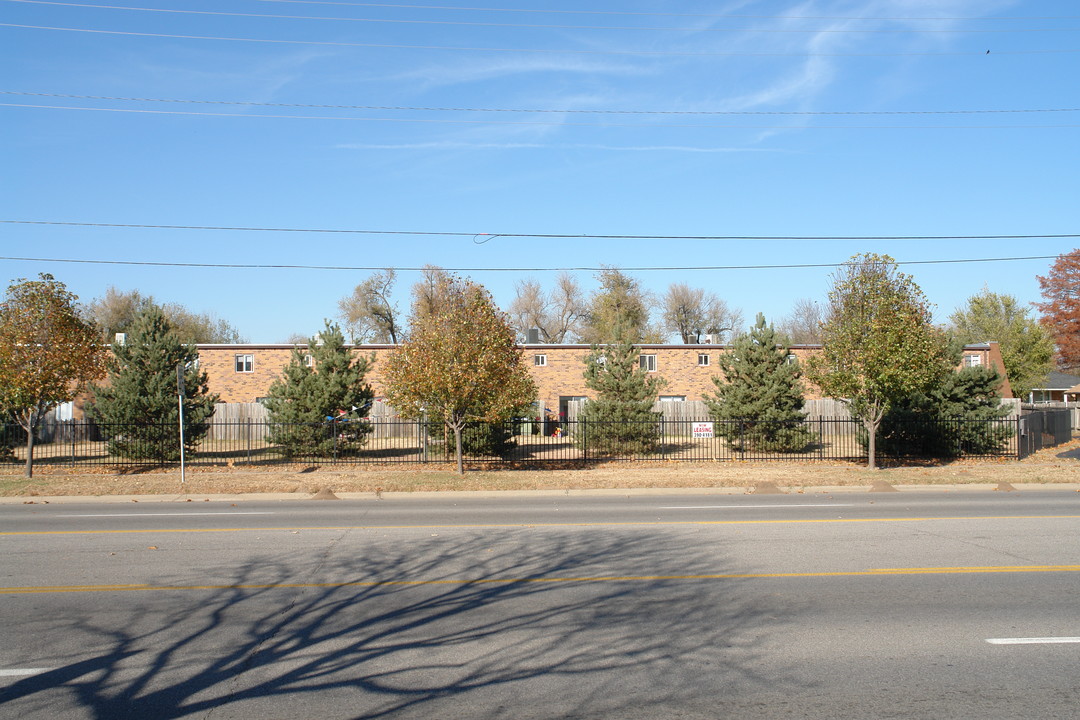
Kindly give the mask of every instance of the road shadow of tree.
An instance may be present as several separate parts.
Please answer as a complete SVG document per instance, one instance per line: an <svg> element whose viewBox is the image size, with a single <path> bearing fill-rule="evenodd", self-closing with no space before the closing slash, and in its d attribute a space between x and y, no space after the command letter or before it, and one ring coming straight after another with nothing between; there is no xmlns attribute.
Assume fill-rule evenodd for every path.
<svg viewBox="0 0 1080 720"><path fill-rule="evenodd" d="M786 623L776 601L753 595L746 579L690 577L718 573L720 549L680 541L670 533L521 529L512 542L474 530L373 545L364 557L318 558L264 554L236 570L226 583L199 583L163 573L160 586L174 589L125 592L131 608L94 614L73 601L65 631L78 634L86 651L76 656L38 659L57 669L21 680L0 691L0 703L28 717L57 703L75 704L93 718L252 717L326 717L315 701L332 703L334 717L653 717L688 699L701 705L703 718L719 710L718 688L749 683L774 686L783 670L770 658L768 677L762 676L761 645Z"/></svg>

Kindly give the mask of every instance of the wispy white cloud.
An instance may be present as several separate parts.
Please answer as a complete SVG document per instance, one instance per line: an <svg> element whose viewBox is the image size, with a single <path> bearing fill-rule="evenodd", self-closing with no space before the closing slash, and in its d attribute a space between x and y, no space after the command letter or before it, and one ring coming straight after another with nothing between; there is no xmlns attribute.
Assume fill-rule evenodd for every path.
<svg viewBox="0 0 1080 720"><path fill-rule="evenodd" d="M713 97L714 106L729 110L782 109L813 110L858 70L868 65L862 58L838 56L845 53L889 51L912 52L942 49L956 43L959 34L950 30L960 30L964 22L949 18L986 16L1017 4L1017 0L867 0L855 3L836 0L805 0L787 8L781 16L769 10L775 17L753 21L747 30L723 38L724 47L730 51L746 51L807 54L774 63L772 69L743 78L737 92ZM793 130L814 122L809 117L793 117L787 121ZM755 142L786 131L771 129L757 134ZM855 30L884 31L904 29L903 33L847 32ZM813 29L805 33L775 31ZM941 18L935 20L898 18ZM751 8L739 7L750 15Z"/></svg>
<svg viewBox="0 0 1080 720"><path fill-rule="evenodd" d="M304 49L273 56L249 58L244 55L227 63L224 56L215 63L201 64L193 62L185 55L175 62L165 63L146 63L135 57L126 65L125 76L113 78L115 82L143 86L150 83L157 87L171 87L175 93L190 97L204 98L215 95L227 98L242 97L245 101L262 102L273 100L283 90L295 83L302 82L312 66L335 56L335 52L321 49Z"/></svg>
<svg viewBox="0 0 1080 720"><path fill-rule="evenodd" d="M519 149L568 150L583 150L647 152L727 153L758 152L789 152L780 149L732 147L717 147L666 145L629 146L581 143L476 142L448 141L434 141L432 142L392 144L375 144L353 143L336 145L336 149L365 150L434 150L489 149L510 150Z"/></svg>
<svg viewBox="0 0 1080 720"><path fill-rule="evenodd" d="M604 60L554 56L532 57L522 56L459 61L426 65L397 73L387 79L396 82L417 82L421 90L487 81L529 74L566 74L596 76L644 76L654 73L647 65L630 61Z"/></svg>
<svg viewBox="0 0 1080 720"><path fill-rule="evenodd" d="M760 17L679 19L687 30L677 34L565 33L564 42L600 51L624 49L634 42L660 50L684 50L689 53L777 53L773 58L661 56L627 58L535 56L451 58L439 63L432 61L379 78L396 84L405 96L416 97L431 91L440 104L451 104L439 90L450 87L453 95L499 98L486 104L505 108L668 110L787 110L848 109L869 98L911 64L832 55L864 52L937 50L955 43L963 23L946 18L977 17L1002 11L1019 0L800 0L778 11L778 4L746 0L728 0L709 11ZM513 116L543 122L536 125L482 125L458 129L430 143L350 145L356 149L589 147L600 150L691 152L744 152L772 136L814 124L812 116L775 117L775 128L742 132L732 127L717 148L697 130L648 131L651 142L636 142L619 129L629 144L551 145L550 140L571 138L578 130L573 112ZM852 33L857 29L913 31L900 33ZM941 20L895 20L904 17L937 18ZM730 32L711 31L731 27L744 28Z"/></svg>

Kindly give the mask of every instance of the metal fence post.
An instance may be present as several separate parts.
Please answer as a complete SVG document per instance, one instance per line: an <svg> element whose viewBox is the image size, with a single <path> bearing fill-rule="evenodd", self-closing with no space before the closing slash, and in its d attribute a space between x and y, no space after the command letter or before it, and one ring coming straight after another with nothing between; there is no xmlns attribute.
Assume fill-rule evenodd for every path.
<svg viewBox="0 0 1080 720"><path fill-rule="evenodd" d="M331 420L328 424L333 437L333 463L337 464L338 456L338 435L336 423Z"/></svg>
<svg viewBox="0 0 1080 720"><path fill-rule="evenodd" d="M661 459L666 461L666 420L662 418L660 422L661 422L661 444L660 448L661 452Z"/></svg>
<svg viewBox="0 0 1080 720"><path fill-rule="evenodd" d="M1016 439L1016 456L1018 461L1023 459L1023 447L1022 449L1023 440L1021 433L1021 426L1022 416L1018 414L1015 421L1016 423L1015 435Z"/></svg>
<svg viewBox="0 0 1080 720"><path fill-rule="evenodd" d="M246 426L246 450L247 460L248 464L251 464L251 431L252 419L248 416Z"/></svg>
<svg viewBox="0 0 1080 720"><path fill-rule="evenodd" d="M588 461L588 448L587 425L587 421L583 416L579 415L579 420L577 421L581 424L582 436L582 457L583 461Z"/></svg>
<svg viewBox="0 0 1080 720"><path fill-rule="evenodd" d="M824 460L824 445L823 422L823 417L819 415L818 418L818 431L819 447L818 454L819 460Z"/></svg>
<svg viewBox="0 0 1080 720"><path fill-rule="evenodd" d="M421 463L428 463L428 433L426 413L423 413L418 420L418 432L420 433L421 451Z"/></svg>

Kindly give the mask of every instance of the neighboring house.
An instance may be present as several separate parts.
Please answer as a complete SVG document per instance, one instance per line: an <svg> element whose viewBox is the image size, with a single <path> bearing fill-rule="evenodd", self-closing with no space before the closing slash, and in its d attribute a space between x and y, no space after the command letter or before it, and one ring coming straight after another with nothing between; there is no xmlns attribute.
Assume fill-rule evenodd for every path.
<svg viewBox="0 0 1080 720"><path fill-rule="evenodd" d="M208 374L210 392L219 394L223 402L231 403L260 401L266 397L271 383L279 377L290 358L294 344L262 344L222 345L198 345L200 368ZM640 348L640 367L664 378L668 383L661 391L661 400L675 402L701 399L713 390L712 378L720 374L717 361L720 354L730 351L730 346L710 344L682 345L642 344ZM540 405L553 413L566 412L568 402L593 395L584 385L584 361L591 349L588 345L561 345L527 344L521 346L524 362L536 384ZM981 365L994 367L1006 379L1002 387L1003 398L1012 396L997 343L981 343L964 347L962 366ZM391 345L360 345L353 348L355 353L375 358L367 377L377 398L386 394L380 360L396 348ZM797 345L791 347L791 361L799 361L820 350L820 345ZM808 386L807 399L820 398L815 388Z"/></svg>
<svg viewBox="0 0 1080 720"><path fill-rule="evenodd" d="M1076 403L1080 398L1080 377L1059 372L1053 371L1036 384L1025 401L1033 403L1050 402Z"/></svg>

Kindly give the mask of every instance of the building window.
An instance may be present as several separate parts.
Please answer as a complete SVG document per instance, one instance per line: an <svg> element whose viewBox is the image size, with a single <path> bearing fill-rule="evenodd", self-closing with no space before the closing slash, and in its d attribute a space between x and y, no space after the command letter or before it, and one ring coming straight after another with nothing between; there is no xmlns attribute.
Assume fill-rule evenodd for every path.
<svg viewBox="0 0 1080 720"><path fill-rule="evenodd" d="M57 404L55 411L55 419L59 421L71 421L74 417L74 405L73 401L68 401Z"/></svg>
<svg viewBox="0 0 1080 720"><path fill-rule="evenodd" d="M686 402L686 395L662 395L658 397L660 402Z"/></svg>
<svg viewBox="0 0 1080 720"><path fill-rule="evenodd" d="M788 354L785 359L785 364L793 365L798 363L798 357L794 354Z"/></svg>
<svg viewBox="0 0 1080 720"><path fill-rule="evenodd" d="M305 354L303 357L303 362L306 367L313 367L314 363L313 362L313 356L310 354Z"/></svg>
<svg viewBox="0 0 1080 720"><path fill-rule="evenodd" d="M254 356L251 354L246 354L242 355L235 355L235 371L239 373L249 373L253 372Z"/></svg>
<svg viewBox="0 0 1080 720"><path fill-rule="evenodd" d="M965 354L963 359L963 363L964 367L976 367L981 366L981 355L977 354Z"/></svg>
<svg viewBox="0 0 1080 720"><path fill-rule="evenodd" d="M547 365L547 358L546 354L535 354L534 357L534 366L539 367Z"/></svg>
<svg viewBox="0 0 1080 720"><path fill-rule="evenodd" d="M656 354L639 355L639 364L640 368L648 372L655 372L657 369Z"/></svg>
<svg viewBox="0 0 1080 720"><path fill-rule="evenodd" d="M700 366L710 366L710 354L698 354L697 365Z"/></svg>

